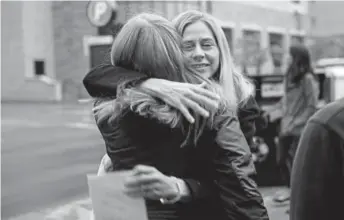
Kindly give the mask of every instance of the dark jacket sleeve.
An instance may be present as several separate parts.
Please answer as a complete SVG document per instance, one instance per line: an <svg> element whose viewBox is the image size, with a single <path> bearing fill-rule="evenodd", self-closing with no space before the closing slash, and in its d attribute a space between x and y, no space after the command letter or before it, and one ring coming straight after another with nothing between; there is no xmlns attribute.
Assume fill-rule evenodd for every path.
<svg viewBox="0 0 344 220"><path fill-rule="evenodd" d="M116 97L117 91L118 86L134 86L148 78L145 74L138 72L119 67L108 64L102 64L90 70L86 75L83 80L84 87L90 95L95 98L100 97Z"/></svg>
<svg viewBox="0 0 344 220"><path fill-rule="evenodd" d="M339 155L343 155L343 152L338 151L341 142L339 137L333 134L333 132L322 124L311 120L306 126L301 138L295 158L291 178L291 197L290 220L309 220L334 219L338 218L337 214L342 212L339 207L343 205L338 200L337 195L342 195L336 190L343 187L339 178L343 175L339 171L343 161L341 160ZM339 212L330 211L331 209Z"/></svg>
<svg viewBox="0 0 344 220"><path fill-rule="evenodd" d="M228 114L219 116L217 120L221 121L221 125L218 130L216 141L219 146L215 155L214 161L216 173L216 178L215 182L219 191L221 200L229 219L261 220L265 220L269 219L267 210L264 204L263 199L253 178L256 174L255 166L252 157L251 152L244 135L240 128L239 122L234 112L228 112Z"/></svg>
<svg viewBox="0 0 344 220"><path fill-rule="evenodd" d="M112 163L113 170L128 170L133 168L136 164L132 157L135 155L135 149L136 151L135 144L127 136L123 130L115 123L112 125L110 125L109 120L110 116L104 117L102 118L98 117L97 111L95 110L94 115L97 126L102 136L105 143L106 148L106 152L110 158ZM97 99L94 104L95 108L96 107L101 104L105 101L110 101L110 99Z"/></svg>
<svg viewBox="0 0 344 220"><path fill-rule="evenodd" d="M261 111L254 97L251 96L244 105L240 106L238 109L238 117L240 124L241 129L246 139L249 146L252 146L253 138L256 132L256 123L258 122L257 126L260 127L264 127L265 122L262 116L261 115Z"/></svg>

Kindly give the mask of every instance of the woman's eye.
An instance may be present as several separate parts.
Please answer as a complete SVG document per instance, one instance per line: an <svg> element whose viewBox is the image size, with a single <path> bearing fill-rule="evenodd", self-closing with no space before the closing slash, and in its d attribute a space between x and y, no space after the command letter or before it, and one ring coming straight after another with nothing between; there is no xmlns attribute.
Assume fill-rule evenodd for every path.
<svg viewBox="0 0 344 220"><path fill-rule="evenodd" d="M190 44L186 44L182 46L184 50L189 50L193 49L194 46Z"/></svg>
<svg viewBox="0 0 344 220"><path fill-rule="evenodd" d="M205 50L211 50L213 47L213 45L212 45L206 44L208 45L202 45L202 48Z"/></svg>
<svg viewBox="0 0 344 220"><path fill-rule="evenodd" d="M215 45L213 43L209 42L204 42L202 45L202 47L209 49L213 47Z"/></svg>

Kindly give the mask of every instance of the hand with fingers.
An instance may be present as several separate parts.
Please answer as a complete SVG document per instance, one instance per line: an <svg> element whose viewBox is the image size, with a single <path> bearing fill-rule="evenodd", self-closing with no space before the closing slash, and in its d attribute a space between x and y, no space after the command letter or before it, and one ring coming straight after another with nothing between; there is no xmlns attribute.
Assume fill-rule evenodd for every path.
<svg viewBox="0 0 344 220"><path fill-rule="evenodd" d="M169 105L179 110L190 123L194 123L194 119L189 110L190 109L204 117L208 117L210 111L216 111L219 105L220 97L216 94L206 89L206 83L198 84L183 83L164 80L162 79L149 79L140 84L141 87L146 89L150 91L151 95L155 97L160 99Z"/></svg>
<svg viewBox="0 0 344 220"><path fill-rule="evenodd" d="M128 177L125 183L125 193L132 197L144 197L145 199L156 200L163 202L168 201L178 202L181 198L180 189L177 181L183 181L174 177L170 177L165 175L152 166L142 165L137 165L133 170L132 175Z"/></svg>

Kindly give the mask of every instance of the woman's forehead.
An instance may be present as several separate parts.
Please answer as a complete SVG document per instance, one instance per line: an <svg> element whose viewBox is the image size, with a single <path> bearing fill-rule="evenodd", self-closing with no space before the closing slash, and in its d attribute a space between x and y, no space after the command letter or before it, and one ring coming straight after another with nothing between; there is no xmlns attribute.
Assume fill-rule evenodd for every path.
<svg viewBox="0 0 344 220"><path fill-rule="evenodd" d="M203 39L215 40L212 32L208 26L202 21L198 21L194 23L187 26L185 29L182 38L183 36L183 41L191 41Z"/></svg>

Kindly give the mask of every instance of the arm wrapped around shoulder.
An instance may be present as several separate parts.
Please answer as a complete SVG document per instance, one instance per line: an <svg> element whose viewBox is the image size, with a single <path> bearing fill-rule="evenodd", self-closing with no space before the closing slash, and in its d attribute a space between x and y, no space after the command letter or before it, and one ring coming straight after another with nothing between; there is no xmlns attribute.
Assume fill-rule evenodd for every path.
<svg viewBox="0 0 344 220"><path fill-rule="evenodd" d="M126 88L136 87L139 84L149 78L144 74L136 71L130 70L109 64L103 64L98 66L97 66L92 69L87 73L83 79L83 83L85 88L89 94L91 96L95 98L106 97L110 97L115 98L117 95L117 91Z"/></svg>
<svg viewBox="0 0 344 220"><path fill-rule="evenodd" d="M221 201L230 220L231 219L264 220L269 219L266 207L264 205L263 199L253 178L256 174L255 168L251 152L244 135L240 128L240 124L236 115L235 111L228 111L216 117L216 121L218 122L216 140L218 147L214 160L216 176L215 183L219 191Z"/></svg>

